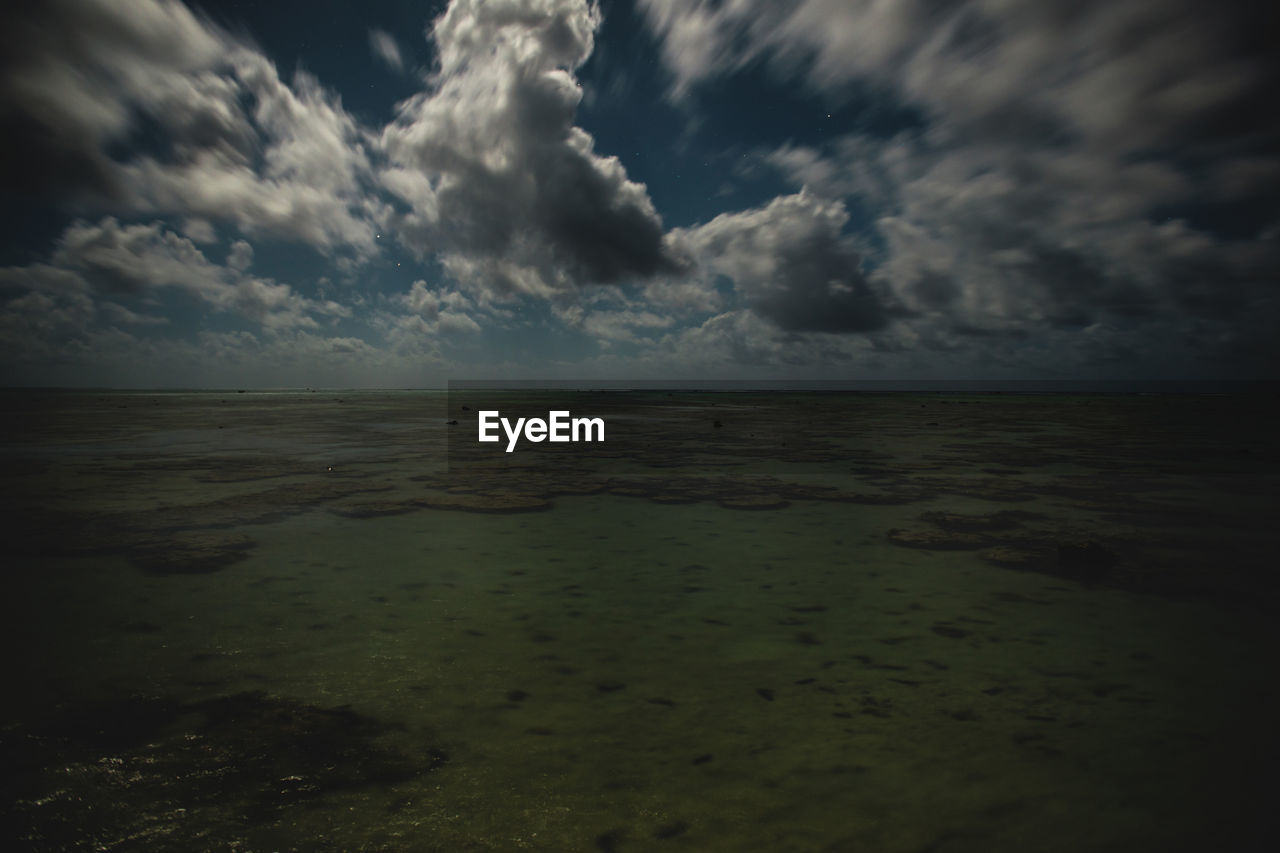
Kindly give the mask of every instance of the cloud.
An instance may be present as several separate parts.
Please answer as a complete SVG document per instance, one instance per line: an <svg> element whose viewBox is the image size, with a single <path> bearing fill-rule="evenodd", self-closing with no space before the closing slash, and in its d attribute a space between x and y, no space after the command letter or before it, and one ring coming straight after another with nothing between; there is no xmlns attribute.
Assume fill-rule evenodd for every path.
<svg viewBox="0 0 1280 853"><path fill-rule="evenodd" d="M229 98L249 100L253 108L241 116L250 126L261 155L221 144L182 147L170 158L142 156L118 168L131 189L120 200L127 209L143 212L182 212L233 222L246 234L262 233L296 239L325 252L345 248L362 257L377 253L373 214L378 204L371 194L372 170L359 125L314 77L299 70L291 87L280 81L273 63L258 54L240 50L232 61Z"/></svg>
<svg viewBox="0 0 1280 853"><path fill-rule="evenodd" d="M764 60L781 76L801 79L830 97L843 98L859 91L848 84L865 81L892 91L930 113L1000 137L1013 133L1070 134L1093 145L1129 150L1158 144L1171 133L1188 134L1202 140L1238 138L1242 129L1274 140L1280 121L1264 108L1278 78L1270 45L1247 6L1208 7L1190 0L1134 0L1120 4L1103 0L1046 0L1034 3L984 2L977 0L803 0L782 4L759 0L714 3L709 0L639 0L645 20L657 37L676 94Z"/></svg>
<svg viewBox="0 0 1280 853"><path fill-rule="evenodd" d="M583 91L572 74L591 54L600 20L598 8L582 0L528 0L524 2L485 2L456 0L431 28L440 62L429 89L400 104L396 120L384 130L379 143L389 162L381 174L383 184L400 202L388 224L411 249L422 254L439 253L451 276L491 300L523 295L547 296L581 286L617 283L673 271L676 263L665 251L662 223L644 187L630 180L617 158L595 155L593 137L572 123Z"/></svg>
<svg viewBox="0 0 1280 853"><path fill-rule="evenodd" d="M126 4L95 0L50 0L2 23L0 45L7 58L0 75L0 125L8 151L3 163L5 183L34 194L54 193L77 203L89 202L125 213L164 213L236 224L244 233L266 233L302 241L328 253L342 248L364 257L376 252L368 191L372 174L358 125L312 76L299 71L291 86L281 82L272 61L174 0L139 0ZM194 238L208 237L209 229L196 223Z"/></svg>
<svg viewBox="0 0 1280 853"><path fill-rule="evenodd" d="M18 350L13 338L0 338L0 373L9 383L120 387L191 387L192 383L206 387L407 387L444 382L448 363L428 345L401 354L357 337L294 329L260 336L246 330L202 331L179 337L137 334L115 327L103 327L41 351L47 345L36 339L32 348Z"/></svg>
<svg viewBox="0 0 1280 853"><path fill-rule="evenodd" d="M578 303L555 311L556 317L566 325L589 335L604 349L620 344L631 344L652 345L652 332L672 327L676 322L674 317L645 310L640 306L630 306L619 308L596 307L588 308Z"/></svg>
<svg viewBox="0 0 1280 853"><path fill-rule="evenodd" d="M788 332L872 332L889 324L891 306L864 274L861 258L842 232L849 216L843 204L803 192L777 198L764 207L739 213L723 214L706 224L674 233L673 238L686 246L699 261L706 275L723 275L732 281L735 292L756 314Z"/></svg>
<svg viewBox="0 0 1280 853"><path fill-rule="evenodd" d="M359 327L351 307L332 300L305 296L287 284L246 272L252 249L245 241L234 242L225 265L213 262L190 240L157 223L125 224L108 216L96 222L75 221L63 233L44 262L0 268L0 374L7 383L131 386L259 384L314 385L320 376L336 384L411 383L431 361L420 347L414 361L392 358L388 349L349 334L334 334L339 321ZM191 309L218 319L190 320ZM214 332L209 327L241 327Z"/></svg>
<svg viewBox="0 0 1280 853"><path fill-rule="evenodd" d="M467 313L475 310L475 306L469 298L456 290L450 291L430 288L423 279L413 282L408 293L397 296L394 300L408 309L409 313L391 320L392 325L401 331L411 330L434 336L439 332L452 333L462 332L475 333L480 332L480 325Z"/></svg>
<svg viewBox="0 0 1280 853"><path fill-rule="evenodd" d="M397 42L390 34L380 29L373 28L369 32L370 47L374 55L390 69L398 73L404 72L405 65Z"/></svg>
<svg viewBox="0 0 1280 853"><path fill-rule="evenodd" d="M197 217L187 217L182 224L182 232L189 238L198 243L209 244L217 241L217 235L212 223L205 219Z"/></svg>
<svg viewBox="0 0 1280 853"><path fill-rule="evenodd" d="M0 361L7 364L37 361L58 363L69 360L74 356L67 344L83 338L89 330L95 315L93 300L84 293L55 293L30 290L0 304ZM0 270L0 284L8 284L4 271Z"/></svg>
<svg viewBox="0 0 1280 853"><path fill-rule="evenodd" d="M988 372L1012 363L1044 371L1140 359L1188 361L1218 358L1243 363L1275 348L1280 127L1269 101L1280 82L1266 36L1231 4L1212 8L1186 0L1004 2L1000 0L638 0L677 97L695 113L699 96L740 95L719 84L749 66L822 97L901 118L751 154L794 185L772 201L667 232L648 192L578 124L580 70L595 49L601 11L589 0L454 0L429 28L438 62L386 126L361 125L322 81L301 70L285 79L262 50L175 0L47 0L0 19L0 169L6 188L79 215L40 262L0 269L0 329L7 352L58 360L205 358L241 345L258 357L359 365L366 375L442 361L440 340L463 349L503 326L550 327L564 339L593 338L606 358L628 351L662 376L681 363L919 370L964 359ZM275 261L274 237L302 243L323 254L334 279L383 287L378 274L356 275L384 254L406 248L432 269L402 292L331 298L332 282L311 293L256 274L254 246ZM246 327L232 334L158 344L164 333L184 334L174 302ZM367 33L375 59L403 74L406 60L394 35L374 28ZM616 71L598 87L640 85Z"/></svg>
<svg viewBox="0 0 1280 853"><path fill-rule="evenodd" d="M839 376L852 368L862 370L876 367L876 345L869 336L819 333L797 334L779 329L776 324L751 310L735 309L711 316L698 324L672 331L662 337L642 360L656 375L684 377L754 378L800 376L818 366L832 375Z"/></svg>
<svg viewBox="0 0 1280 853"><path fill-rule="evenodd" d="M234 45L180 3L153 0L131 3L128 9L106 0L52 0L39 4L16 4L0 22L0 48L7 59L0 74L0 108L9 156L3 158L5 183L29 190L89 190L110 196L123 188L104 146L125 136L133 128L138 104L165 118L165 107L176 107L179 125L203 105L214 122L208 129L235 139L242 129L234 115L216 108L226 103L218 94L218 81L206 74Z"/></svg>
<svg viewBox="0 0 1280 853"><path fill-rule="evenodd" d="M95 298L116 297L144 298L166 288L180 291L201 305L247 318L265 329L318 328L317 317L350 317L350 310L336 302L312 300L297 293L289 285L245 273L253 249L242 240L233 245L227 267L209 261L192 241L171 231L159 223L124 225L111 216L94 223L79 221L72 223L59 239L47 263L0 269L0 284L28 292L3 306L3 311L26 311L30 299L71 301L85 322L95 313ZM108 320L135 325L153 322L118 304L104 309ZM77 325L83 331L86 322Z"/></svg>
<svg viewBox="0 0 1280 853"><path fill-rule="evenodd" d="M674 96L684 98L757 61L782 80L799 80L828 99L865 98L894 110L913 109L921 119L891 131L854 130L816 145L788 144L766 155L766 162L817 197L845 201L865 222L864 277L900 321L872 338L879 346L898 341L941 352L968 351L974 359L1038 361L1037 348L1052 340L1065 364L1084 352L1103 360L1121 351L1155 365L1168 340L1188 340L1183 364L1206 358L1236 360L1265 344L1257 318L1278 316L1274 294L1280 251L1265 229L1275 221L1275 205L1262 201L1276 185L1280 119L1266 104L1280 79L1255 21L1235 6L1210 8L1182 0L1024 3L808 0L783 5L751 0L723 3L640 0L645 19L658 38Z"/></svg>
<svg viewBox="0 0 1280 853"><path fill-rule="evenodd" d="M825 180L815 191L831 196L848 195L879 214L872 224L882 246L875 254L870 280L883 284L917 319L971 331L1008 332L1047 326L1120 328L1146 322L1160 326L1183 322L1185 312L1227 323L1253 310L1266 310L1279 247L1259 236L1226 237L1159 213L1197 200L1195 181L1169 161L1111 157L1082 149L1052 149L1015 139L1001 145L959 141L938 142L923 134L904 134L889 140L845 139L824 153L785 149L773 161L795 179Z"/></svg>
<svg viewBox="0 0 1280 853"><path fill-rule="evenodd" d="M140 314L116 303L103 301L97 306L103 317L115 325L132 326L157 326L166 325L170 322L167 317Z"/></svg>
<svg viewBox="0 0 1280 853"><path fill-rule="evenodd" d="M252 247L247 241L239 240L232 244L226 263L227 267L238 273L243 273L252 264L254 251Z"/></svg>

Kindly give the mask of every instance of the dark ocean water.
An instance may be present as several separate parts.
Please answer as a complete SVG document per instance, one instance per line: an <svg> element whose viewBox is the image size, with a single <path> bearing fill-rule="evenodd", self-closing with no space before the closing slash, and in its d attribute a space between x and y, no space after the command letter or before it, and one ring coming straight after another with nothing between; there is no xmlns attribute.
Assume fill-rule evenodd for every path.
<svg viewBox="0 0 1280 853"><path fill-rule="evenodd" d="M0 441L5 517L0 836L6 849L132 851L279 850L820 851L1265 850L1275 792L1275 560L1280 478L1274 394L622 393L456 392L190 393L5 393ZM606 443L497 451L474 443L477 410L560 409L606 418Z"/></svg>

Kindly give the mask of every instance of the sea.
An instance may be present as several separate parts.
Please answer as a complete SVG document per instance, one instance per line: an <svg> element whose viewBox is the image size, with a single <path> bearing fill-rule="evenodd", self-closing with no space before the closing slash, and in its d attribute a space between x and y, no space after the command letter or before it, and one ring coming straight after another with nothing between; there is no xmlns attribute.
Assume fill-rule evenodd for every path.
<svg viewBox="0 0 1280 853"><path fill-rule="evenodd" d="M1274 392L967 390L944 385L903 390L474 387L429 391L0 391L0 473L3 483L0 847L17 851L928 851L1237 851L1272 849L1277 780L1277 532L1280 516L1280 398ZM479 444L479 411L600 416L603 442Z"/></svg>

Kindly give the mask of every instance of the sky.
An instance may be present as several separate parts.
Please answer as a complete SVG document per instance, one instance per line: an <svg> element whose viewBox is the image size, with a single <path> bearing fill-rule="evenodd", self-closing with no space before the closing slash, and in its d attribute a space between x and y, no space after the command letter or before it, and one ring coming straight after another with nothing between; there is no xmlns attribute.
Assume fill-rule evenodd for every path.
<svg viewBox="0 0 1280 853"><path fill-rule="evenodd" d="M1280 379L1280 121L1275 4L1184 0L395 0L184 3L173 0L18 0L0 18L0 385L101 387L441 387L448 379Z"/></svg>

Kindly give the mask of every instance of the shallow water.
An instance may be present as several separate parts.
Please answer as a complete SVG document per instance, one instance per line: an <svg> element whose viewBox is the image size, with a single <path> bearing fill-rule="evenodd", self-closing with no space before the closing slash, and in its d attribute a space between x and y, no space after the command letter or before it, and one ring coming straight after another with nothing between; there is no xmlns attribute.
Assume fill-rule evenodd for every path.
<svg viewBox="0 0 1280 853"><path fill-rule="evenodd" d="M9 549L5 559L4 825L21 850L860 850L915 851L1252 849L1274 790L1274 524L1280 481L1271 396L837 394L621 395L572 401L616 427L606 444L571 452L474 455L468 439L477 405L547 402L439 393L7 394L2 447Z"/></svg>

